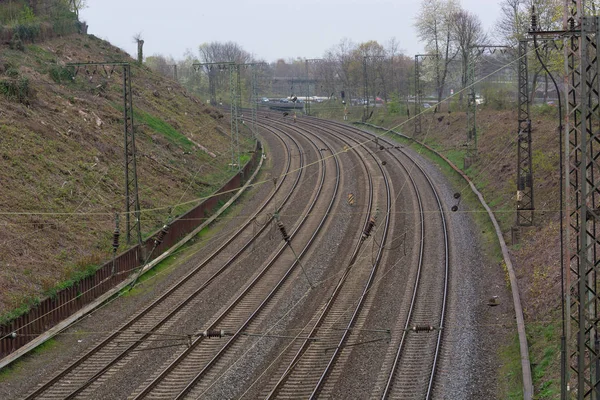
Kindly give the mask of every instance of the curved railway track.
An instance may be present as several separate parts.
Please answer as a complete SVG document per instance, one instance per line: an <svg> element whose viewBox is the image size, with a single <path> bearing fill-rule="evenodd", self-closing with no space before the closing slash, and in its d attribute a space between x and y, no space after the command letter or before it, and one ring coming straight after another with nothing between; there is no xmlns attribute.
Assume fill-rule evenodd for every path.
<svg viewBox="0 0 600 400"><path fill-rule="evenodd" d="M380 137L377 141L385 143L388 147L385 151L406 171L417 194L421 218L421 242L414 286L407 317L401 329L395 330L389 347L388 356L381 369L380 379L386 380L382 390L376 385L373 395L380 398L416 399L431 398L441 345L448 291L449 269L449 251L448 232L444 209L434 184L422 166L410 155L392 142ZM426 196L432 197L437 211L427 210L428 219L424 218L421 195L414 177L417 171L426 184L425 190L429 192ZM429 249L425 252L428 242L443 243L443 259L431 257L433 247L429 243ZM371 141L374 137L366 135L363 131L352 129L357 135L365 140ZM402 154L414 167L409 170L395 153ZM437 230L442 233L442 240L437 241L433 235ZM393 355L391 362L389 355Z"/></svg>
<svg viewBox="0 0 600 400"><path fill-rule="evenodd" d="M325 210L318 213L313 213L322 192L325 188L326 166L325 161L321 158L322 172L316 194L300 222L289 234L291 242L311 216L322 215L318 220L318 224L296 257L289 258L290 253L288 245L283 244L251 282L246 287L205 329L210 330L221 329L232 333L223 344L220 340L207 340L201 337L192 343L188 349L176 358L157 376L147 383L141 391L135 394L135 399L144 398L159 398L180 399L188 395L193 398L205 391L217 374L233 361L243 345L244 332L254 323L275 296L294 275L302 279L306 278L297 271L302 268L299 262L314 242L328 218L329 213L337 197L340 180L339 165L336 158L333 158L335 168L333 189ZM289 256L285 262L280 261L285 252ZM313 141L313 148L319 148Z"/></svg>
<svg viewBox="0 0 600 400"><path fill-rule="evenodd" d="M307 339L303 340L298 346L294 346L291 359L285 361L284 365L287 365L266 397L271 398L312 398L319 393L320 387L338 355L339 350L344 344L355 323L364 301L365 295L370 289L375 277L382 255L382 247L378 250L375 261L371 267L363 271L361 278L367 278L366 282L361 279L350 275L357 275L359 267L355 265L367 236L366 234L356 245L351 258L342 276L333 290L324 306L318 311L317 318L311 322L312 326L306 335ZM388 232L391 202L390 186L384 169L373 153L367 152L376 167L370 167L381 174L384 187L386 208L384 228L381 232L381 242L385 243ZM364 168L367 173L370 188L367 209L373 210L374 187L372 175L366 161L361 158ZM331 330L331 326L338 324L344 320L345 327L336 332ZM352 143L346 140L341 140L345 145L351 147L356 146L356 142ZM367 227L371 215L367 214L363 232ZM316 337L320 338L319 343L309 340ZM352 303L358 298L359 300L354 308ZM333 351L327 352L327 348Z"/></svg>
<svg viewBox="0 0 600 400"><path fill-rule="evenodd" d="M343 397L340 388L353 372L350 359L366 343L377 342L385 356L366 368L376 368L369 397L430 399L435 382L435 374L442 342L449 273L449 241L444 208L432 180L414 157L389 140L379 137L374 148L372 135L347 125L309 118L300 118L296 124L266 117L258 125L277 144L272 153L284 151L285 161L273 178L274 186L267 200L221 245L162 295L49 381L41 385L25 398L79 398L100 397L115 376L131 368L141 350L157 350L169 335L178 336L179 346L164 351L162 362L129 386L121 397L158 399L219 398L217 387L224 375L271 331L266 329L275 317L278 322L288 315L284 305L287 292L300 291L305 293L292 308L305 317L286 321L296 333L285 337L286 342L270 349L269 356L256 365L265 367L253 373L253 385L242 384L224 397L237 397L241 394L264 398L296 398ZM346 231L347 252L340 251L342 258L327 270L327 280L312 281L320 276L305 265L332 223L331 217L343 202L340 195L344 179L357 174L363 202ZM379 291L389 273L397 274L406 286L392 307L395 317L392 324L374 340L366 340L364 334L375 309L382 307ZM196 321L194 331L183 334L177 330L179 323L205 305L212 292L222 296ZM397 243L401 228L404 232L403 243L410 242L415 249L399 269L400 257L391 254L390 243ZM278 221L288 237L287 242L275 231ZM410 206L397 204L401 191L404 200L410 197ZM352 158L341 161L339 154L352 153ZM409 206L412 212L399 212Z"/></svg>
<svg viewBox="0 0 600 400"><path fill-rule="evenodd" d="M74 398L93 384L97 383L109 371L125 361L138 347L147 346L157 333L179 314L189 312L194 305L193 301L210 285L229 268L232 264L267 228L267 224L263 225L259 231L253 234L249 233L253 228L253 220L274 201L276 194L280 191L291 171L292 151L287 143L277 135L286 152L287 160L282 178L278 183L269 199L227 240L208 257L194 268L161 296L137 314L126 323L50 380L28 395L25 399L44 398ZM284 207L299 184L302 173L303 159L299 143L292 141L299 153L296 178L287 194L278 208ZM214 271L208 278L200 276L210 262L223 255L232 245L240 249L233 255L225 255L227 260Z"/></svg>

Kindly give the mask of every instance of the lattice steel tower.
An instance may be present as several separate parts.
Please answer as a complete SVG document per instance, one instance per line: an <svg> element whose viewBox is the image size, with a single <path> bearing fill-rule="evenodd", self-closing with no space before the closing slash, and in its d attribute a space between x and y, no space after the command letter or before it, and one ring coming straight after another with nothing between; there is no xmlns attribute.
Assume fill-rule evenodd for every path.
<svg viewBox="0 0 600 400"><path fill-rule="evenodd" d="M527 41L523 40L519 42L518 55L518 122L517 143L518 147L517 174L517 226L532 226L534 219L534 192L533 183L532 150L531 125L529 102L528 66L527 51Z"/></svg>
<svg viewBox="0 0 600 400"><path fill-rule="evenodd" d="M600 399L600 358L598 330L598 309L600 305L598 294L598 280L600 241L599 222L600 218L600 130L598 64L598 52L599 20L595 12L586 6L586 2L581 0L566 0L564 26L566 32L565 55L567 78L565 86L567 103L565 127L568 139L565 154L567 172L565 186L567 204L566 255L569 268L566 275L567 290L565 303L568 307L570 318L566 325L568 362L573 375L564 377L563 384L570 383L569 399L575 393L578 399Z"/></svg>

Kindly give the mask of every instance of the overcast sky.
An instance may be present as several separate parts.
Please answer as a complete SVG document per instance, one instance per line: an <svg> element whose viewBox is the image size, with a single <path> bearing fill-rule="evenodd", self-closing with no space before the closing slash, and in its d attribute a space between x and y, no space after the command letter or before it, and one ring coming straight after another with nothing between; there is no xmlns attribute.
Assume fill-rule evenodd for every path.
<svg viewBox="0 0 600 400"><path fill-rule="evenodd" d="M216 41L235 41L257 58L272 61L282 58L318 58L346 37L356 43L375 40L384 45L394 36L405 54L411 56L423 51L423 45L417 39L414 23L421 0L298 0L294 1L276 0L172 0L168 1L146 0L87 0L88 7L81 12L81 18L89 23L89 32L108 41L132 54L137 51L132 37L139 32L145 41L144 56L159 54L181 59L188 48L197 54L197 48L202 43ZM498 18L500 0L460 0L463 8L479 16L486 30L490 32Z"/></svg>

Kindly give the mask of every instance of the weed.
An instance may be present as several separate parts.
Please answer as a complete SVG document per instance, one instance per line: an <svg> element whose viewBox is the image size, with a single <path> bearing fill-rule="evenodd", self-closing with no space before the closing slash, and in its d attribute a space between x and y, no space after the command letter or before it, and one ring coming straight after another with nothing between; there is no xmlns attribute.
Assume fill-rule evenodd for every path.
<svg viewBox="0 0 600 400"><path fill-rule="evenodd" d="M10 49L15 50L23 51L26 49L25 48L20 36L16 33L15 33L12 38L9 44Z"/></svg>
<svg viewBox="0 0 600 400"><path fill-rule="evenodd" d="M552 323L548 324L533 323L527 326L527 332L529 340L532 343L530 351L532 362L532 366L533 382L536 389L538 399L553 399L558 397L560 392L559 383L550 377L555 369L559 366L560 350L560 340L559 336L560 328L557 324Z"/></svg>

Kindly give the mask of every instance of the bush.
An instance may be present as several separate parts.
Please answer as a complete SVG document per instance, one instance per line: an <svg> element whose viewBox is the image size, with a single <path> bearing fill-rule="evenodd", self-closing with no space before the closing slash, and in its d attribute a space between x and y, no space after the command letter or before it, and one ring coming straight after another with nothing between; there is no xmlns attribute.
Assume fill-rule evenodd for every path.
<svg viewBox="0 0 600 400"><path fill-rule="evenodd" d="M12 38L12 39L9 44L10 49L24 51L25 49L24 45L20 37L17 33L15 33Z"/></svg>
<svg viewBox="0 0 600 400"><path fill-rule="evenodd" d="M485 100L485 106L490 107L496 110L501 110L510 108L514 107L515 97L514 92L508 89L499 87L499 88L488 86L483 89L482 92L483 97Z"/></svg>
<svg viewBox="0 0 600 400"><path fill-rule="evenodd" d="M73 67L63 67L58 65L50 68L49 73L50 77L57 83L71 82L74 76L74 72Z"/></svg>
<svg viewBox="0 0 600 400"><path fill-rule="evenodd" d="M392 95L392 98L388 101L387 105L387 109L390 115L396 115L400 114L401 110L401 107L399 99L397 95Z"/></svg>
<svg viewBox="0 0 600 400"><path fill-rule="evenodd" d="M24 41L33 42L39 37L40 33L40 23L29 22L31 23L20 24L15 27L16 34L18 34L19 38Z"/></svg>
<svg viewBox="0 0 600 400"><path fill-rule="evenodd" d="M15 101L28 105L35 96L34 91L30 88L28 79L23 77L18 79L10 79L0 80L0 91L4 96L10 100Z"/></svg>

